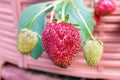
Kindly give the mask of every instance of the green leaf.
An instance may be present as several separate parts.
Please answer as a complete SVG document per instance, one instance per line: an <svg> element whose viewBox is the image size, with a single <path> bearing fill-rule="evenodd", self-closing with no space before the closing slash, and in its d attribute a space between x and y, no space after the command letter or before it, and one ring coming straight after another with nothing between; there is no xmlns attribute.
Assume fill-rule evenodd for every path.
<svg viewBox="0 0 120 80"><path fill-rule="evenodd" d="M79 24L71 24L74 26L79 26Z"/></svg>
<svg viewBox="0 0 120 80"><path fill-rule="evenodd" d="M66 23L69 19L69 15L66 15L65 20Z"/></svg>
<svg viewBox="0 0 120 80"><path fill-rule="evenodd" d="M82 43L84 43L89 37L90 39L90 36L86 28L85 27L85 26L82 20L77 13L74 8L71 2L70 1L67 5L66 9L65 10L65 15L69 15L69 19L68 22L72 24L73 22L73 24L76 23L80 25L76 27L79 27L80 30L81 28L80 32L82 39ZM95 24L93 17L93 9L89 8L85 5L84 0L74 0L74 1L76 5L79 9L80 13L82 14L82 16L86 22L91 32L93 32L93 28ZM64 4L62 2L60 5L59 3L57 10L56 9L56 14L63 9L62 8L61 6ZM57 18L58 20L58 15Z"/></svg>
<svg viewBox="0 0 120 80"><path fill-rule="evenodd" d="M26 8L27 9L24 9L21 15L19 22L18 29L18 33L21 29L25 28L29 28L31 20L32 20L34 16L48 5L49 5L50 2L45 2L47 3L41 3L35 4ZM44 16L43 15L43 17L44 17Z"/></svg>
<svg viewBox="0 0 120 80"><path fill-rule="evenodd" d="M61 20L62 18L61 12L59 12L58 15L58 19Z"/></svg>
<svg viewBox="0 0 120 80"><path fill-rule="evenodd" d="M35 4L26 8L22 13L19 21L18 32L22 29L24 28L28 28L29 29L31 21L36 14L46 7L49 3L50 2L45 2L47 3L41 3ZM43 28L44 28L45 24L46 13L42 13L35 21L33 24L33 31L36 32L41 36ZM31 56L36 59L41 55L43 50L41 42L41 39L39 39L38 43L34 50L31 52Z"/></svg>
<svg viewBox="0 0 120 80"><path fill-rule="evenodd" d="M44 12L48 13L51 12L53 9L53 7L52 7ZM46 5L49 6L51 4Z"/></svg>
<svg viewBox="0 0 120 80"><path fill-rule="evenodd" d="M41 37L42 33L44 27L46 23L45 22L45 18L46 14L44 13L40 15L38 19L37 19L33 25L33 31L37 32ZM41 39L38 37L39 38L38 43L35 49L31 52L31 56L36 59L40 56L41 56L43 50L42 45ZM35 27L36 27L36 28L35 29Z"/></svg>

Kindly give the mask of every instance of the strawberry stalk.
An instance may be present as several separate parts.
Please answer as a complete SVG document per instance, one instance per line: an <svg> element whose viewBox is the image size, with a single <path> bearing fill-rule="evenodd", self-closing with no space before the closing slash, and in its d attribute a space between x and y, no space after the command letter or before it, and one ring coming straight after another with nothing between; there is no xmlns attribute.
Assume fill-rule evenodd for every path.
<svg viewBox="0 0 120 80"><path fill-rule="evenodd" d="M90 38L94 40L95 39L89 28L82 15L79 10L75 4L73 0L70 0L77 13L82 20L85 26L85 27L87 30L90 36Z"/></svg>
<svg viewBox="0 0 120 80"><path fill-rule="evenodd" d="M67 5L68 1L69 0L65 1L63 6L62 9L62 21L65 21L65 9Z"/></svg>
<svg viewBox="0 0 120 80"><path fill-rule="evenodd" d="M54 13L56 9L56 5L55 4L51 13L50 21L51 23L54 17Z"/></svg>
<svg viewBox="0 0 120 80"><path fill-rule="evenodd" d="M95 0L92 0L91 4L91 8L94 8L95 2Z"/></svg>
<svg viewBox="0 0 120 80"><path fill-rule="evenodd" d="M52 4L48 6L35 15L31 21L30 26L30 30L32 30L33 24L36 19L44 12L53 7L56 5L57 5L63 1L57 1Z"/></svg>
<svg viewBox="0 0 120 80"><path fill-rule="evenodd" d="M98 3L99 0L92 0L91 4L91 8L94 8L96 3Z"/></svg>

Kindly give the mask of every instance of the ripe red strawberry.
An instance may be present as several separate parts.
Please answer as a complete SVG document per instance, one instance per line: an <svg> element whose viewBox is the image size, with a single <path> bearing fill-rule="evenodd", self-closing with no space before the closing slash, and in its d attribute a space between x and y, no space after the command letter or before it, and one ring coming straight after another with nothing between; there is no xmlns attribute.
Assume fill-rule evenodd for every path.
<svg viewBox="0 0 120 80"><path fill-rule="evenodd" d="M54 64L60 67L64 68L68 67L71 63L72 60L74 56L80 49L81 39L79 31L75 27L68 23L64 22L57 23L55 20L54 22L47 24L42 34L42 40L43 46L45 50L48 54L50 59L51 59Z"/></svg>
<svg viewBox="0 0 120 80"><path fill-rule="evenodd" d="M95 6L95 12L99 15L103 15L101 16L109 14L116 10L116 6L114 2L111 0L99 0L99 1Z"/></svg>
<svg viewBox="0 0 120 80"><path fill-rule="evenodd" d="M96 23L97 24L93 27L97 27L100 23L100 16L98 15L94 12L94 19Z"/></svg>

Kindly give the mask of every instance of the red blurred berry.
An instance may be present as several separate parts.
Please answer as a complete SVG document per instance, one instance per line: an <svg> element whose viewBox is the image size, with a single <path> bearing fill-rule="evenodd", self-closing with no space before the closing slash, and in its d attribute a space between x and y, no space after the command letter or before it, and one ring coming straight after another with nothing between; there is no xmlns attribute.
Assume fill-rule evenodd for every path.
<svg viewBox="0 0 120 80"><path fill-rule="evenodd" d="M94 19L96 23L97 24L93 27L97 27L100 23L100 16L98 15L94 12Z"/></svg>
<svg viewBox="0 0 120 80"><path fill-rule="evenodd" d="M114 2L111 0L99 0L99 1L95 6L95 12L99 15L103 15L101 16L109 14L116 10L116 6Z"/></svg>
<svg viewBox="0 0 120 80"><path fill-rule="evenodd" d="M60 67L65 68L69 66L70 65L75 54L79 52L80 49L81 39L79 31L75 27L68 23L64 22L57 23L55 20L54 22L47 24L47 25L43 31L42 36L42 43L45 50L48 54L50 59L51 59L54 64Z"/></svg>

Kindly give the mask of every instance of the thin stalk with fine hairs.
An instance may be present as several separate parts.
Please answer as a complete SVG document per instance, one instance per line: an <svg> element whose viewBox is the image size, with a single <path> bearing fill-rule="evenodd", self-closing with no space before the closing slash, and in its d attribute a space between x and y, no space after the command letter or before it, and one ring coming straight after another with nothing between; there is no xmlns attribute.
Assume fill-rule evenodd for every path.
<svg viewBox="0 0 120 80"><path fill-rule="evenodd" d="M94 40L95 39L91 32L89 28L82 15L79 10L75 4L73 0L71 0L71 2L77 13L82 20L85 26L85 27L87 30L92 40L93 39Z"/></svg>
<svg viewBox="0 0 120 80"><path fill-rule="evenodd" d="M65 17L65 9L67 5L68 1L69 0L65 1L64 2L62 9L62 21L64 21Z"/></svg>
<svg viewBox="0 0 120 80"><path fill-rule="evenodd" d="M95 0L92 0L91 4L91 8L94 8L95 4Z"/></svg>
<svg viewBox="0 0 120 80"><path fill-rule="evenodd" d="M54 14L56 9L56 5L55 4L51 13L50 21L51 23L54 17Z"/></svg>
<svg viewBox="0 0 120 80"><path fill-rule="evenodd" d="M59 1L55 2L55 3L48 6L36 14L33 18L30 24L30 30L32 30L32 27L35 20L44 12L53 7L55 6L53 5L56 5L62 2L63 1Z"/></svg>

